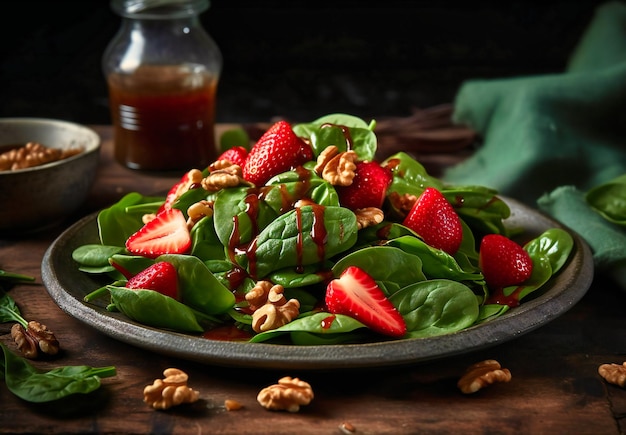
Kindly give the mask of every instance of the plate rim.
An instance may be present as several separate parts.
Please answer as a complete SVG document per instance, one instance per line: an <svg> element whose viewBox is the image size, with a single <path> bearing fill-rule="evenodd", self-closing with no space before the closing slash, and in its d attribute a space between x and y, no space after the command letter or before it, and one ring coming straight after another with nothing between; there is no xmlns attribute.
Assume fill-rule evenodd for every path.
<svg viewBox="0 0 626 435"><path fill-rule="evenodd" d="M89 225L95 226L98 212L87 215L62 232L50 245L44 254L41 267L42 280L51 298L68 315L117 340L153 352L211 365L271 369L294 369L315 370L373 368L415 364L450 357L499 345L535 330L565 313L581 299L590 287L594 273L593 259L589 245L574 231L542 212L510 198L499 195L511 207L511 218L529 216L550 227L562 228L573 236L574 249L564 268L553 278L550 286L539 296L523 303L506 314L487 323L476 325L454 333L434 337L406 339L360 344L322 345L307 346L213 340L155 328L140 324L124 317L121 313L112 313L101 307L86 303L76 296L76 290L63 288L57 264L62 259L71 259L71 252L62 250L89 229Z"/></svg>

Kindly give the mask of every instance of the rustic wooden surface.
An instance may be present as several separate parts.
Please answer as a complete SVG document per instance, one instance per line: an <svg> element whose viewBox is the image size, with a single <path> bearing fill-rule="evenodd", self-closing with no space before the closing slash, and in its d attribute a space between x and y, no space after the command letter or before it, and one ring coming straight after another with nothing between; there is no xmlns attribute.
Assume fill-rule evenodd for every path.
<svg viewBox="0 0 626 435"><path fill-rule="evenodd" d="M626 391L603 381L596 372L601 363L622 363L626 357L626 296L613 284L598 275L584 299L559 318L532 332L505 344L453 358L406 367L387 369L328 372L239 369L203 365L148 352L114 340L62 312L50 298L41 282L40 263L49 244L79 216L75 216L60 227L42 234L13 239L0 239L0 268L35 276L37 283L12 287L10 293L26 318L41 321L54 331L61 343L62 353L54 360L33 362L36 366L47 369L62 365L116 366L117 376L103 379L101 388L87 397L78 397L58 404L34 405L17 399L0 382L0 433L201 433L224 434L270 433L279 434L341 434L340 425L350 423L357 434L450 434L467 433L598 434L625 433ZM112 159L111 129L107 126L94 126L103 138L102 162L97 181L83 214L106 206L131 190L149 194L166 190L176 178L145 175L121 168ZM143 387L162 377L162 370L175 366L189 373L189 385L200 392L201 400L195 404L156 412L142 401ZM282 376L298 377L312 384L315 396L311 404L294 413L267 411L256 402L256 395L264 387L275 382ZM512 371L512 382L492 386L472 395L464 395L457 389L456 382L467 366L487 358L494 358ZM10 324L0 324L0 341L15 351L9 332ZM229 398L245 405L241 410L227 411L223 404Z"/></svg>

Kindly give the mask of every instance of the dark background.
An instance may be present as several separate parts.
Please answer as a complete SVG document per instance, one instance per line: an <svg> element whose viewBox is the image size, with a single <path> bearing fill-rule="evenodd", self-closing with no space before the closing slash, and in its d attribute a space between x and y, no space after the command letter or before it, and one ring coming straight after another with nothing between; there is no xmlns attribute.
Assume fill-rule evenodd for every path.
<svg viewBox="0 0 626 435"><path fill-rule="evenodd" d="M298 121L308 121L330 112L344 112L364 117L406 116L415 108L423 108L452 101L460 84L467 79L561 72L566 66L568 58L601 1L582 0L529 2L525 1L339 1L213 0L210 9L201 16L205 28L221 49L225 62L218 91L217 120L221 122L243 122L266 121L278 116ZM101 70L101 55L119 27L120 18L111 11L107 1L58 1L11 1L11 13L5 8L0 17L0 116L43 116L94 124L110 124L106 87Z"/></svg>

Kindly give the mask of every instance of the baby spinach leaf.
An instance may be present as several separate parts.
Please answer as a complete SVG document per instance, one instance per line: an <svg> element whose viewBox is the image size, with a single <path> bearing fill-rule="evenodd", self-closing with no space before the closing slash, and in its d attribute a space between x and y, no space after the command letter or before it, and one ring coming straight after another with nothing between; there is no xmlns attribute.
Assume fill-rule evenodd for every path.
<svg viewBox="0 0 626 435"><path fill-rule="evenodd" d="M356 216L349 209L341 207L325 207L317 205L313 206L305 206L290 211L278 217L269 225L263 229L256 239L255 261L248 266L248 272L257 278L262 278L268 275L272 271L287 267L303 266L317 263L333 257L337 254L348 249L355 243L357 236Z"/></svg>
<svg viewBox="0 0 626 435"><path fill-rule="evenodd" d="M422 261L418 256L408 253L397 247L391 246L372 246L355 251L349 254L337 261L332 270L335 277L337 277L346 269L350 266L356 266L362 269L381 285L394 284L391 288L400 288L413 283L427 279L422 270Z"/></svg>
<svg viewBox="0 0 626 435"><path fill-rule="evenodd" d="M507 230L502 221L510 216L510 207L501 199L497 196L497 191L486 187L478 186L458 186L453 188L447 187L441 190L442 193L454 208L460 217L467 222L471 228L482 233L490 233L507 234Z"/></svg>
<svg viewBox="0 0 626 435"><path fill-rule="evenodd" d="M25 329L29 323L22 317L21 312L14 299L7 293L0 288L0 323L11 322L16 322L21 324Z"/></svg>
<svg viewBox="0 0 626 435"><path fill-rule="evenodd" d="M166 254L158 257L157 261L165 261L174 265L178 273L178 278L183 302L193 308L203 313L211 315L226 313L235 303L235 295L226 287L213 275L204 262L198 258L193 256L178 254Z"/></svg>
<svg viewBox="0 0 626 435"><path fill-rule="evenodd" d="M131 212L127 211L129 207L135 205L148 203L153 204L149 210L156 211L158 208L158 203L154 203L154 198L147 197L135 192L126 195L115 204L99 212L97 219L100 240L102 245L123 246L130 235L139 230L143 225L141 218L146 212L144 208Z"/></svg>
<svg viewBox="0 0 626 435"><path fill-rule="evenodd" d="M505 287L502 291L505 296L509 297L514 294L515 298L520 301L531 293L540 288L553 276L550 257L538 252L534 252L531 256L533 267L531 275L521 286L515 286Z"/></svg>
<svg viewBox="0 0 626 435"><path fill-rule="evenodd" d="M438 179L429 175L423 165L404 152L399 152L385 159L381 165L391 167L393 175L393 180L388 189L387 196L394 192L400 195L411 194L417 197L421 194L426 187L434 187L440 190L444 187L443 183Z"/></svg>
<svg viewBox="0 0 626 435"><path fill-rule="evenodd" d="M559 271L566 262L573 248L574 244L572 236L565 230L558 228L552 228L547 230L539 236L527 243L524 248L532 257L540 254L544 255L549 259L551 267L551 273L554 274Z"/></svg>
<svg viewBox="0 0 626 435"><path fill-rule="evenodd" d="M310 123L296 124L292 127L297 136L308 139L316 158L324 149L331 145L337 146L340 151L344 151L351 149L355 151L361 160L373 160L377 147L377 140L373 131L375 123L369 125L359 118L351 115L338 113L324 116Z"/></svg>
<svg viewBox="0 0 626 435"><path fill-rule="evenodd" d="M88 244L77 247L72 253L73 260L80 264L80 270L90 273L100 273L114 270L109 261L110 257L116 254L125 252L125 248L121 246L111 246L96 244Z"/></svg>
<svg viewBox="0 0 626 435"><path fill-rule="evenodd" d="M444 278L459 281L464 281L483 280L483 276L481 272L474 268L470 271L463 270L452 256L441 250L433 248L418 238L413 236L403 236L387 242L387 245L397 247L408 253L418 256L422 262L422 270L427 278Z"/></svg>
<svg viewBox="0 0 626 435"><path fill-rule="evenodd" d="M191 254L203 261L225 259L227 254L224 245L222 245L215 230L213 217L205 216L194 225L190 233L192 240L192 247Z"/></svg>
<svg viewBox="0 0 626 435"><path fill-rule="evenodd" d="M192 309L186 305L155 291L142 289L136 290L109 285L107 288L111 295L112 302L118 310L131 319L145 325L182 332L194 332L198 333L203 331Z"/></svg>
<svg viewBox="0 0 626 435"><path fill-rule="evenodd" d="M626 226L626 173L608 182L597 186L591 189L586 193L585 198L588 204L599 213L607 220L617 225Z"/></svg>
<svg viewBox="0 0 626 435"><path fill-rule="evenodd" d="M237 247L248 243L265 227L277 217L277 213L263 200L259 198L259 191L246 187L223 189L215 198L213 219L216 233L223 246L230 248Z"/></svg>
<svg viewBox="0 0 626 435"><path fill-rule="evenodd" d="M329 277L332 266L332 262L324 262L323 266L318 264L304 266L301 268L290 267L279 269L270 273L267 278L275 284L282 285L285 289L289 288L304 287L324 282Z"/></svg>
<svg viewBox="0 0 626 435"><path fill-rule="evenodd" d="M348 316L337 314L331 314L324 312L320 312L307 316L300 317L285 325L279 328L260 333L254 336L250 340L251 343L257 343L267 341L285 333L298 332L305 332L314 333L320 335L330 335L351 332L357 329L366 327L362 323Z"/></svg>
<svg viewBox="0 0 626 435"><path fill-rule="evenodd" d="M4 354L0 362L0 377L5 380L7 388L15 395L26 401L38 403L54 401L73 394L87 394L99 388L101 384L101 378L116 376L116 368L111 366L96 368L85 366L67 366L55 368L46 372L40 370L31 365L26 359L12 354L6 346L0 343L0 349Z"/></svg>
<svg viewBox="0 0 626 435"><path fill-rule="evenodd" d="M476 296L467 286L455 281L443 279L436 279L409 285L391 296L390 300L403 316L407 325L407 337L416 338L438 336L461 330L470 326L477 320L479 313L479 307Z"/></svg>
<svg viewBox="0 0 626 435"><path fill-rule="evenodd" d="M509 311L510 307L509 305L493 304L484 304L480 306L478 319L476 321L477 324L486 322L494 319L500 316Z"/></svg>

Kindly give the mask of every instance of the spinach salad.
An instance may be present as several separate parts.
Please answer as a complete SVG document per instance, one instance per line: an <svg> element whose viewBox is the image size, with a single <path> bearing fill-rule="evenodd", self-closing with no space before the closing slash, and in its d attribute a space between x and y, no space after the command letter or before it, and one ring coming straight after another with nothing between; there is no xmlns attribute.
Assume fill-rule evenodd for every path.
<svg viewBox="0 0 626 435"><path fill-rule="evenodd" d="M552 228L523 243L533 262L532 276L521 285L497 289L498 296L487 286L479 266L478 243L483 235L494 233L520 239L525 237L523 228L508 228L505 223L511 212L508 204L489 187L448 185L429 174L421 164L407 153L399 152L380 163L393 168L393 178L383 207L384 220L376 225L358 229L354 212L340 205L335 188L314 172L315 160L273 177L263 186L237 186L210 192L201 188L188 189L171 206L186 214L189 207L201 200L212 203L213 214L196 222L190 230L192 245L188 254L166 254L153 259L131 254L125 247L126 240L143 226L142 216L157 212L166 197L130 193L98 214L97 220L100 243L80 246L71 254L80 270L109 283L89 293L84 299L89 302L102 297L110 298L107 310L118 311L137 322L150 326L209 338L300 345L359 343L389 340L348 315L336 314L332 323L326 323L329 313L324 311L324 292L329 279L337 277L349 266L358 266L370 275L405 319L407 332L403 339L429 337L451 333L497 318L539 290L566 264L574 245L572 236L561 228ZM388 199L395 195L419 195L428 187L437 188L454 207L462 222L463 236L460 248L453 256L427 245L415 232L402 225L401 213ZM373 160L377 149L375 126L351 115L333 113L310 123L293 125L293 131L311 145L315 158L330 144L342 151L354 150L361 160ZM251 327L252 318L244 296L259 280L266 280L283 287L285 296L299 300L300 314L284 326L256 334ZM151 290L135 290L125 287L126 279L112 264L136 274L158 261L170 261L177 269L181 295L180 301ZM294 208L294 204L303 199L310 205ZM254 243L253 260L248 247Z"/></svg>

